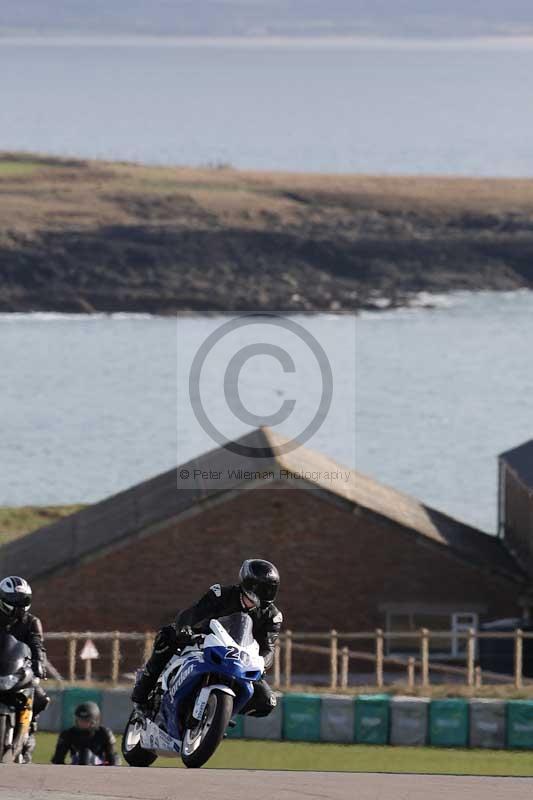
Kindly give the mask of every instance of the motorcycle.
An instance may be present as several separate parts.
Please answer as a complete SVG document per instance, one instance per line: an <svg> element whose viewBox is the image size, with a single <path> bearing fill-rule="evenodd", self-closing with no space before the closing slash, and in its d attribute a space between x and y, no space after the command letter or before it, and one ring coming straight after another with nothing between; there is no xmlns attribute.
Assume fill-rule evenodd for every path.
<svg viewBox="0 0 533 800"><path fill-rule="evenodd" d="M259 653L259 647L253 636L253 627L250 615L243 613L235 613L209 622L209 634L194 636L191 643L169 661L149 699L147 713L133 711L125 728L122 744L122 754L130 766L149 767L159 755L179 755L185 767L201 767L213 754L223 738L232 717L238 713L253 695L255 682L260 681L264 670L264 660Z"/></svg>
<svg viewBox="0 0 533 800"><path fill-rule="evenodd" d="M98 756L88 748L84 748L78 753L76 753L72 756L71 765L96 766L106 766L109 764Z"/></svg>
<svg viewBox="0 0 533 800"><path fill-rule="evenodd" d="M24 752L30 741L30 729L33 713L34 688L40 680L34 676L31 665L31 652L29 647L9 634L3 632L0 636L0 763L24 763Z"/></svg>

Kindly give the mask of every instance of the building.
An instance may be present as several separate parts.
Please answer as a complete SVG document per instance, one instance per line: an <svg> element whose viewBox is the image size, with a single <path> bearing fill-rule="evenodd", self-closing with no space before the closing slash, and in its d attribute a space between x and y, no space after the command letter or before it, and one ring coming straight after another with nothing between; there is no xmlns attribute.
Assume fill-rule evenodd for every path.
<svg viewBox="0 0 533 800"><path fill-rule="evenodd" d="M379 626L391 632L426 628L450 631L450 637L438 645L443 659L461 656L464 643L456 634L494 618L520 616L520 602L529 580L509 545L509 536L494 537L468 526L362 474L344 468L324 456L301 447L283 456L276 452L286 441L268 429L259 429L237 441L242 451L249 447L261 449L260 471L256 460L220 448L0 548L0 573L24 574L34 585L35 603L47 630L154 630L216 582L234 582L240 561L249 556L266 557L278 565L283 579L279 599L287 629L321 631L370 631ZM234 472L231 482L210 479L229 466ZM406 643L390 641L389 652L406 651ZM193 481L180 478L189 472Z"/></svg>
<svg viewBox="0 0 533 800"><path fill-rule="evenodd" d="M533 578L533 439L501 454L499 460L498 534L507 549L531 578ZM526 587L520 602L526 616L530 617L530 609L533 605L533 591Z"/></svg>

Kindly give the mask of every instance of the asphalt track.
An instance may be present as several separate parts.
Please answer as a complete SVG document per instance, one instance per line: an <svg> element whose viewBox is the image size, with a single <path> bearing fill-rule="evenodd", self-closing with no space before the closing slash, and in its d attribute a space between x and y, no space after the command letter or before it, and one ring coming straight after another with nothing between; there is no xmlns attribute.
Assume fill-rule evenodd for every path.
<svg viewBox="0 0 533 800"><path fill-rule="evenodd" d="M362 800L522 800L533 798L533 778L509 778L388 774L217 770L211 769L197 770L107 768L42 765L15 766L1 765L0 770L0 800L115 800L122 798L141 800L219 800L226 798L233 800Z"/></svg>

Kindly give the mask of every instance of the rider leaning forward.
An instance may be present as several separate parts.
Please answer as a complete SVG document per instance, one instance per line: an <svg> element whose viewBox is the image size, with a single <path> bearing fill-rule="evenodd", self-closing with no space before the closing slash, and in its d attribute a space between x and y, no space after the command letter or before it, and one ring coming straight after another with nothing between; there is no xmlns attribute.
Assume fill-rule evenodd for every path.
<svg viewBox="0 0 533 800"><path fill-rule="evenodd" d="M18 576L9 576L0 580L0 631L11 635L18 640L28 645L31 651L32 669L35 677L43 680L46 676L46 653L43 642L43 629L40 619L29 612L32 601L32 591L30 585L25 579ZM37 685L34 692L32 725L30 729L30 735L23 752L23 757L25 761L31 760L31 754L35 746L36 717L46 708L50 700L41 686Z"/></svg>
<svg viewBox="0 0 533 800"><path fill-rule="evenodd" d="M74 714L75 725L61 732L58 738L55 750L51 760L52 764L64 764L69 753L73 764L91 764L95 758L97 763L104 765L116 766L120 765L120 759L116 750L116 740L111 730L101 724L100 710L97 704L91 701L82 703L76 707Z"/></svg>
<svg viewBox="0 0 533 800"><path fill-rule="evenodd" d="M142 709L146 706L149 696L166 664L175 653L189 643L194 632L205 631L211 619L215 619L238 612L248 613L252 619L254 639L258 642L260 655L265 659L265 671L271 666L274 655L274 646L281 630L282 614L274 604L280 581L278 569L271 563L261 559L248 559L241 565L238 584L223 586L216 584L194 605L178 614L174 623L164 626L156 636L152 653L143 670L139 673L132 695L132 701ZM276 696L264 678L254 685L254 694L239 713L260 717L269 715L276 705Z"/></svg>

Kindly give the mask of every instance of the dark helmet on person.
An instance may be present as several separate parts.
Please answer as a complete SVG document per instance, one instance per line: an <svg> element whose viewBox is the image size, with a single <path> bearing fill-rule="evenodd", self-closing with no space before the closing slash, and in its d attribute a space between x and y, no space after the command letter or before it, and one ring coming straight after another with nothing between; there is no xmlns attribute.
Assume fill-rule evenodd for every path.
<svg viewBox="0 0 533 800"><path fill-rule="evenodd" d="M95 702L88 701L80 704L76 707L74 714L76 726L85 729L98 727L100 723L100 710L98 706Z"/></svg>
<svg viewBox="0 0 533 800"><path fill-rule="evenodd" d="M32 601L32 591L28 582L23 578L16 576L10 576L0 580L0 613L9 619L13 619L22 618L29 609Z"/></svg>
<svg viewBox="0 0 533 800"><path fill-rule="evenodd" d="M241 590L249 599L253 601L256 607L268 605L274 601L279 587L280 579L279 573L277 569L271 562L261 559L249 559L244 561L240 569L239 576L239 581Z"/></svg>

